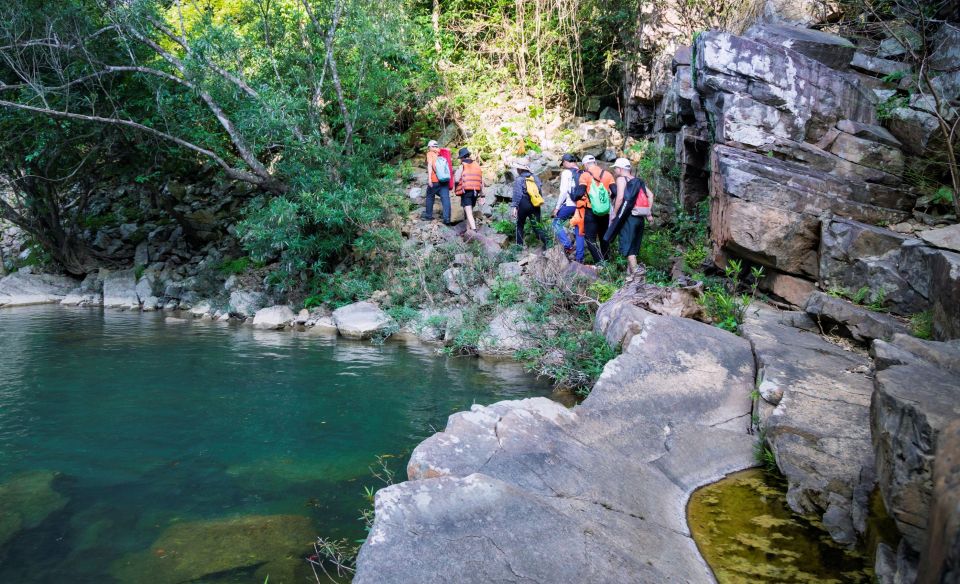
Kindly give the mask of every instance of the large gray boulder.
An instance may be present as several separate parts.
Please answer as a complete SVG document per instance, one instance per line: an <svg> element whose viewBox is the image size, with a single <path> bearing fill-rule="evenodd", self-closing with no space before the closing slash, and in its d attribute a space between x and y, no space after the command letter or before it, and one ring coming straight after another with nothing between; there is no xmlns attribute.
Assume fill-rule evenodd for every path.
<svg viewBox="0 0 960 584"><path fill-rule="evenodd" d="M855 183L814 170L806 166L724 146L714 146L712 155L711 200L711 232L717 244L733 253L782 272L814 279L818 276L821 216L832 213L870 222L903 220L905 213L861 202L870 198L870 189L864 184L862 189Z"/></svg>
<svg viewBox="0 0 960 584"><path fill-rule="evenodd" d="M733 471L753 465L753 441L746 431L750 417L750 393L754 373L749 345L734 335L695 321L626 311L632 300L622 297L600 308L606 316L599 331L637 329L623 354L609 363L590 396L572 411L544 398L502 402L451 415L445 430L427 439L411 454L407 482L378 491L375 502L376 521L359 554L355 582L605 582L646 581L713 582L713 578L697 551L685 522L685 500L694 489ZM621 319L639 319L629 325Z"/></svg>
<svg viewBox="0 0 960 584"><path fill-rule="evenodd" d="M239 289L235 289L230 293L229 302L229 313L246 317L253 316L264 306L265 302L264 296L261 292Z"/></svg>
<svg viewBox="0 0 960 584"><path fill-rule="evenodd" d="M960 581L960 419L955 419L940 433L938 452L934 465L932 502L926 542L922 550L919 566L918 583L923 584L944 584Z"/></svg>
<svg viewBox="0 0 960 584"><path fill-rule="evenodd" d="M103 306L108 308L139 309L140 301L137 291L137 286L135 270L131 269L113 271L101 270L100 278L103 282Z"/></svg>
<svg viewBox="0 0 960 584"><path fill-rule="evenodd" d="M256 312L252 323L255 328L266 329L279 329L285 327L294 320L296 316L288 306L284 305L278 305L261 309Z"/></svg>
<svg viewBox="0 0 960 584"><path fill-rule="evenodd" d="M793 315L766 308L751 307L741 331L751 344L758 363L759 390L764 400L772 406L761 409L761 425L765 430L765 437L788 484L787 501L797 513L822 515L824 526L836 541L853 544L865 530L869 495L873 488L873 449L870 442L869 409L873 388L868 375L869 359L824 340L818 333L796 328Z"/></svg>
<svg viewBox="0 0 960 584"><path fill-rule="evenodd" d="M18 306L61 302L77 285L76 281L66 277L47 274L34 274L21 271L8 275L0 280L0 306Z"/></svg>
<svg viewBox="0 0 960 584"><path fill-rule="evenodd" d="M541 335L544 331L535 331L528 321L529 315L523 306L518 305L504 309L495 316L488 326L487 330L481 335L477 349L480 354L486 356L511 356L518 350L525 349L533 346L534 335Z"/></svg>
<svg viewBox="0 0 960 584"><path fill-rule="evenodd" d="M815 143L842 119L871 124L877 123L874 99L866 89L853 82L845 75L797 51L779 46L772 46L722 32L707 32L698 36L695 46L696 88L706 98L709 110L718 104L712 99L722 94L741 94L774 109L767 115L757 118L757 127L771 132L779 127L787 138L799 142Z"/></svg>
<svg viewBox="0 0 960 584"><path fill-rule="evenodd" d="M340 334L346 338L361 339L369 338L386 330L393 322L391 318L375 304L368 302L358 302L336 309L331 316Z"/></svg>
<svg viewBox="0 0 960 584"><path fill-rule="evenodd" d="M898 529L914 551L922 549L928 528L930 507L933 493L933 465L938 454L939 436L949 423L960 416L960 374L921 361L908 364L900 364L878 371L875 376L870 422L876 456L877 475L886 508L897 524Z"/></svg>
<svg viewBox="0 0 960 584"><path fill-rule="evenodd" d="M890 230L845 218L834 218L823 222L820 241L819 265L820 269L819 276L821 287L825 289L838 289L851 294L865 287L870 291L871 300L883 289L884 306L900 314L911 314L930 308L929 289L930 273L915 266L916 259L904 261L904 244L917 240Z"/></svg>
<svg viewBox="0 0 960 584"><path fill-rule="evenodd" d="M791 49L834 69L844 69L850 64L856 50L855 46L845 38L825 32L799 26L793 26L785 24L760 24L752 27L745 33L745 37L769 46Z"/></svg>
<svg viewBox="0 0 960 584"><path fill-rule="evenodd" d="M904 324L889 315L877 312L854 304L846 300L815 291L809 298L804 308L807 313L820 323L824 331L833 332L836 327L837 332L861 342L867 343L875 339L890 339L897 333L905 334L910 331Z"/></svg>

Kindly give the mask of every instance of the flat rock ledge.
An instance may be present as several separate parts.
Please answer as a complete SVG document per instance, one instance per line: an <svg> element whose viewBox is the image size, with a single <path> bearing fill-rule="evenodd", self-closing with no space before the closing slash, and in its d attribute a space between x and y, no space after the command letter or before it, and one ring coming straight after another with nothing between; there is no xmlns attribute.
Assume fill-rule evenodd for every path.
<svg viewBox="0 0 960 584"><path fill-rule="evenodd" d="M355 583L394 582L440 583L537 582L713 582L713 577L690 536L685 516L686 501L694 489L754 464L754 438L748 432L755 375L753 354L747 341L717 328L679 317L653 315L633 305L627 289L601 307L595 329L623 347L623 354L608 363L588 399L571 410L544 398L500 402L451 415L446 428L417 446L408 465L409 481L381 489L375 499L376 522L360 552Z"/></svg>

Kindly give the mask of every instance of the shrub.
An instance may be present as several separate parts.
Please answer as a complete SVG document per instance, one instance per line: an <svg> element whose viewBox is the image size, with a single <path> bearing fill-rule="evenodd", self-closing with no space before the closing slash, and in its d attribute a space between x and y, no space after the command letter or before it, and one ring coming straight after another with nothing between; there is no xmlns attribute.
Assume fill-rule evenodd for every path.
<svg viewBox="0 0 960 584"><path fill-rule="evenodd" d="M618 289L617 285L601 280L597 280L588 287L588 291L592 297L596 299L598 302L603 303L610 299Z"/></svg>
<svg viewBox="0 0 960 584"><path fill-rule="evenodd" d="M419 317L419 312L415 309L408 306L399 306L395 306L391 307L385 312L401 327L411 322Z"/></svg>
<svg viewBox="0 0 960 584"><path fill-rule="evenodd" d="M928 310L910 316L910 322L912 334L916 337L922 339L931 339L933 335L932 311Z"/></svg>
<svg viewBox="0 0 960 584"><path fill-rule="evenodd" d="M759 267L752 267L750 273L752 280L746 293L740 293L742 265L741 260L730 260L725 269L726 282L712 285L705 293L701 301L716 327L738 334L740 325L743 323L747 308L756 296L759 282L763 275L763 269Z"/></svg>
<svg viewBox="0 0 960 584"><path fill-rule="evenodd" d="M491 295L495 302L502 306L509 306L518 303L522 298L524 290L520 282L514 279L503 279L498 275L491 289Z"/></svg>
<svg viewBox="0 0 960 584"><path fill-rule="evenodd" d="M249 257L242 257L232 260L225 260L219 264L218 269L223 275L239 275L245 273L250 267L252 263Z"/></svg>

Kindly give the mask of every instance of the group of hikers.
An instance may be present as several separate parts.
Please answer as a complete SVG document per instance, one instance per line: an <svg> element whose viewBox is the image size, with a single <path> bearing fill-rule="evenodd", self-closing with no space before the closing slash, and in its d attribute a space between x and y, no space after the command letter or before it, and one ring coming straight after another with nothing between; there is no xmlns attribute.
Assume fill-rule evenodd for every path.
<svg viewBox="0 0 960 584"><path fill-rule="evenodd" d="M627 258L628 275L637 271L637 256L642 240L645 222L651 218L653 195L643 179L634 175L631 162L625 158L616 158L611 171L602 167L593 155L586 155L580 160L573 154L567 153L562 156L558 198L552 213L554 231L559 242L576 262L583 263L588 250L595 265L608 259L610 245L619 235L619 252ZM468 148L460 148L458 155L460 163L455 172L449 150L441 148L436 140L428 142L427 163L428 183L423 220L433 220L435 196L440 196L443 223L450 226L451 212L450 190L460 197L468 230L477 230L472 208L484 202L482 169L474 160ZM515 174L510 205L515 224L515 241L518 246L524 246L525 227L529 223L545 250L549 245L541 220L541 209L544 202L542 180L532 173L529 163L522 159L514 163ZM573 234L567 232L568 224Z"/></svg>

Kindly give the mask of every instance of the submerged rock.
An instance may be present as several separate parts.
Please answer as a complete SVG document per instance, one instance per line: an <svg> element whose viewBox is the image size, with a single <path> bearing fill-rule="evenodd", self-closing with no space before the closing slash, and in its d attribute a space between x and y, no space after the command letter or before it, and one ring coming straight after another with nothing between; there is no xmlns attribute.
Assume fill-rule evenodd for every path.
<svg viewBox="0 0 960 584"><path fill-rule="evenodd" d="M20 531L36 527L50 515L66 506L69 500L54 489L53 484L60 473L38 470L21 473L13 476L5 482L0 484L0 549Z"/></svg>
<svg viewBox="0 0 960 584"><path fill-rule="evenodd" d="M315 531L308 517L292 515L251 516L178 523L167 528L148 550L128 555L112 565L111 572L121 583L174 584L198 581L217 574L246 570L255 571L254 581L263 582L268 575L271 582L284 583L299 581L296 576L297 571L306 567L305 558L315 537Z"/></svg>

